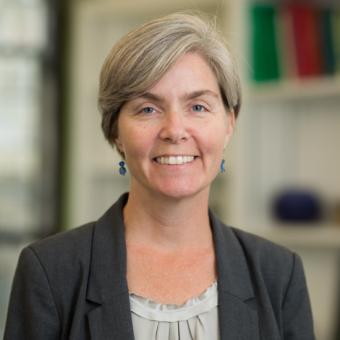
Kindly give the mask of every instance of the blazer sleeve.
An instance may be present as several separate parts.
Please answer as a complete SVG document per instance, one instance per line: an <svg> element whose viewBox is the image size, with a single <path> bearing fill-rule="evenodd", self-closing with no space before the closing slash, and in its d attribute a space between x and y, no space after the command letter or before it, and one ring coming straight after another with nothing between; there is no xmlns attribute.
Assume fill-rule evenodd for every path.
<svg viewBox="0 0 340 340"><path fill-rule="evenodd" d="M301 259L297 254L293 254L293 263L291 275L283 302L283 324L284 340L311 340L315 339L313 325L313 321L309 297Z"/></svg>
<svg viewBox="0 0 340 340"><path fill-rule="evenodd" d="M13 282L4 334L4 340L22 340L26 339L43 340L52 340L60 338L60 329L58 313L48 278L40 261L33 249L28 247L24 249L20 255L16 271Z"/></svg>

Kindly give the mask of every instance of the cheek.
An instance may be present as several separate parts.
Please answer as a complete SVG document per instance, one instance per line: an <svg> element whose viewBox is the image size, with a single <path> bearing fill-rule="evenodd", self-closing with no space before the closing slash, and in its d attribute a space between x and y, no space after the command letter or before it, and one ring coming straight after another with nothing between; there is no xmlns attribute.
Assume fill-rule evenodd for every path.
<svg viewBox="0 0 340 340"><path fill-rule="evenodd" d="M135 128L125 128L121 133L121 143L127 160L132 159L130 160L138 159L144 156L149 152L151 145L151 139L150 135L146 131L148 130L143 126L137 129Z"/></svg>
<svg viewBox="0 0 340 340"><path fill-rule="evenodd" d="M225 144L227 134L226 133L226 126L225 122L221 121L219 122L214 124L208 128L205 129L206 133L204 134L205 146L206 150L210 153L214 154L217 158L221 154L222 154Z"/></svg>

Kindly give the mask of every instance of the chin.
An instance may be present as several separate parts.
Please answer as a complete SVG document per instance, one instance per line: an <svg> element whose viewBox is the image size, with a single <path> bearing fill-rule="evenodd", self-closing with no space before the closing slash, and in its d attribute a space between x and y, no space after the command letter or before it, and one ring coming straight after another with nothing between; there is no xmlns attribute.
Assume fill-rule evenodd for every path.
<svg viewBox="0 0 340 340"><path fill-rule="evenodd" d="M163 196L168 198L171 199L181 200L182 199L193 198L205 192L206 192L208 196L209 189L208 191L208 187L202 187L198 188L197 186L195 187L181 186L180 188L179 186L173 187L165 187L163 186L158 192Z"/></svg>

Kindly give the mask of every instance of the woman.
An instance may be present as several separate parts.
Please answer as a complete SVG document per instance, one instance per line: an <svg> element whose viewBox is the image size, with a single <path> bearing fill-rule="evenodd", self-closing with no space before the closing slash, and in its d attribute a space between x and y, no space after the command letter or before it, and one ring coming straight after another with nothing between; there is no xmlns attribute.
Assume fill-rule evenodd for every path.
<svg viewBox="0 0 340 340"><path fill-rule="evenodd" d="M230 141L240 106L240 85L231 56L222 39L212 25L195 15L173 14L147 23L131 32L115 45L105 61L100 78L99 104L102 114L102 126L106 139L115 146L128 166L131 175L130 192L122 196L98 221L36 243L24 249L20 257L12 291L5 336L5 340L24 339L132 339L242 339L247 340L314 339L311 312L301 261L296 254L245 232L224 225L207 209L210 186L223 164L223 151ZM121 171L125 173L125 163L121 163Z"/></svg>

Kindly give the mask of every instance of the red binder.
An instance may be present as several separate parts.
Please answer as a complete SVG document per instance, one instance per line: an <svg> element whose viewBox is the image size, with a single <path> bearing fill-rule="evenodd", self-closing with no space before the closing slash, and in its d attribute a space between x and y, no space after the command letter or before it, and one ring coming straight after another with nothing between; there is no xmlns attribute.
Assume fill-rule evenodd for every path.
<svg viewBox="0 0 340 340"><path fill-rule="evenodd" d="M308 5L296 4L288 5L287 10L291 18L290 23L291 21L293 36L293 45L295 49L296 67L297 75L301 77L317 76L321 74L323 69L321 36L321 24L320 11Z"/></svg>

